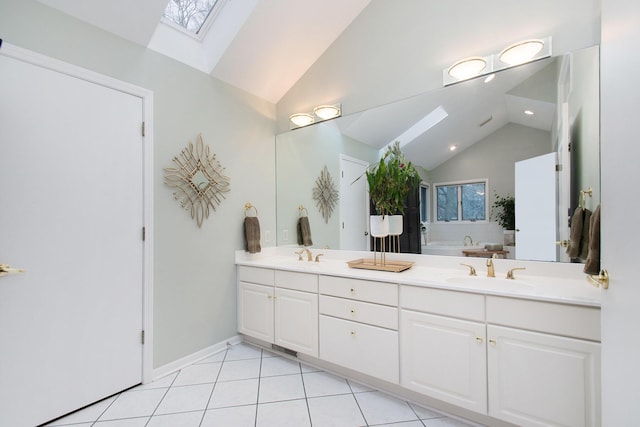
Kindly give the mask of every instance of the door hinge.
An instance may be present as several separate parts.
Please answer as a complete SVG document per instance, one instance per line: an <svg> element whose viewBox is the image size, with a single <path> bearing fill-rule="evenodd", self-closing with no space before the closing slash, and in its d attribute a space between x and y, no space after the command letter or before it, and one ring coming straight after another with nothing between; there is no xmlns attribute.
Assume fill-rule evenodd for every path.
<svg viewBox="0 0 640 427"><path fill-rule="evenodd" d="M557 172L561 172L562 170L562 165L560 164L556 164L555 167L555 171Z"/></svg>
<svg viewBox="0 0 640 427"><path fill-rule="evenodd" d="M145 345L145 332L143 329L141 332L141 344Z"/></svg>
<svg viewBox="0 0 640 427"><path fill-rule="evenodd" d="M145 122L142 122L141 131L143 138L145 135Z"/></svg>
<svg viewBox="0 0 640 427"><path fill-rule="evenodd" d="M142 227L142 240L145 241L146 239L146 227Z"/></svg>

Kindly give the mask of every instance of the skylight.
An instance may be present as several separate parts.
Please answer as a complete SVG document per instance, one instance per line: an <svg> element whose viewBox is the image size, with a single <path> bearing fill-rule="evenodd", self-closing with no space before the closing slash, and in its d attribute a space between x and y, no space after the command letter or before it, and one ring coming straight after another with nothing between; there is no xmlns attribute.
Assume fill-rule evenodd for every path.
<svg viewBox="0 0 640 427"><path fill-rule="evenodd" d="M173 23L195 34L200 34L207 19L214 9L217 3L222 3L218 0L170 0L166 8L163 16Z"/></svg>

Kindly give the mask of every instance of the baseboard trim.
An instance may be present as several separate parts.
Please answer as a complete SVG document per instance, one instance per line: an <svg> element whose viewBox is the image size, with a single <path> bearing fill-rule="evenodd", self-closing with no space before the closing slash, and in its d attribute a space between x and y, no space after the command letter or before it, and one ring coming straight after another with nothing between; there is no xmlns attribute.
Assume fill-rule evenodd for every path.
<svg viewBox="0 0 640 427"><path fill-rule="evenodd" d="M154 381L178 371L190 365L226 349L229 345L235 345L241 343L243 340L242 336L236 335L218 343L203 349L157 368L153 368L152 381Z"/></svg>

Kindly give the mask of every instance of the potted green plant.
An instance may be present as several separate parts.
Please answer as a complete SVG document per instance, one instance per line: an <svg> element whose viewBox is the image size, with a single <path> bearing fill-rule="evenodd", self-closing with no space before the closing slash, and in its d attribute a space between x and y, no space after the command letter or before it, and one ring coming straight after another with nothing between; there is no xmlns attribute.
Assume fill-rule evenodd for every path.
<svg viewBox="0 0 640 427"><path fill-rule="evenodd" d="M406 198L411 188L420 184L420 177L414 166L406 160L400 148L399 142L397 140L392 146L388 147L385 153L379 161L366 172L370 196L377 213L383 217L371 221L388 221L387 216L398 216L391 221L396 224L395 230L391 234L398 235L402 233L402 215L404 211ZM372 234L374 233L372 223Z"/></svg>
<svg viewBox="0 0 640 427"><path fill-rule="evenodd" d="M515 200L514 196L508 195L502 196L495 193L495 199L492 205L491 215L503 229L505 237L505 245L515 245Z"/></svg>

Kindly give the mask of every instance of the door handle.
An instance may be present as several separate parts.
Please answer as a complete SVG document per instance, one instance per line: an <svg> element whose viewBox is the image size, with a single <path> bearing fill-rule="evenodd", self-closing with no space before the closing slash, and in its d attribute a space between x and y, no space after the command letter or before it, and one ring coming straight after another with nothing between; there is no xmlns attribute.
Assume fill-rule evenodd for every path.
<svg viewBox="0 0 640 427"><path fill-rule="evenodd" d="M9 265L5 264L0 264L0 277L10 274L22 273L26 271L23 269L19 269L11 268Z"/></svg>
<svg viewBox="0 0 640 427"><path fill-rule="evenodd" d="M370 235L369 234L368 231L365 231L364 234L366 236Z"/></svg>

